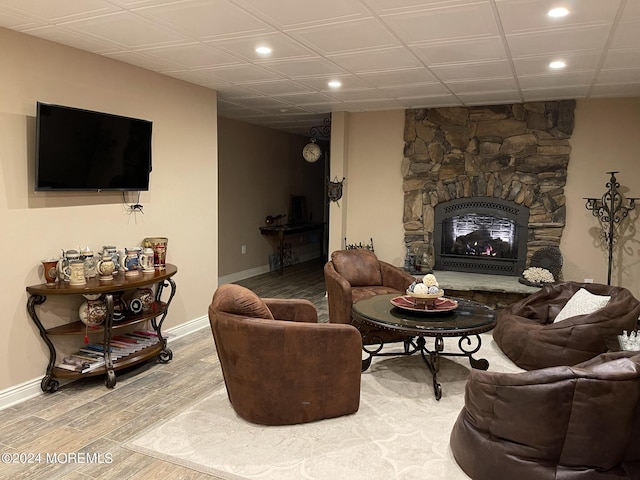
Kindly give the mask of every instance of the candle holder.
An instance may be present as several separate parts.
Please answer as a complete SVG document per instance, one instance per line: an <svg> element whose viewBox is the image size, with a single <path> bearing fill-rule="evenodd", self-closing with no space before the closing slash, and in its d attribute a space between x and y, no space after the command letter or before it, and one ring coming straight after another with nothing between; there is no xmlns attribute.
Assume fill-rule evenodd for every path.
<svg viewBox="0 0 640 480"><path fill-rule="evenodd" d="M635 201L640 198L635 197L625 198L623 194L619 192L620 185L615 176L618 171L606 172L611 175L609 182L606 183L607 191L603 194L601 198L591 198L585 197L586 203L586 207L598 220L601 226L601 235L605 240L608 250L608 269L607 284L611 286L611 277L613 254L613 249L617 239L617 234L621 224L631 211L635 209Z"/></svg>

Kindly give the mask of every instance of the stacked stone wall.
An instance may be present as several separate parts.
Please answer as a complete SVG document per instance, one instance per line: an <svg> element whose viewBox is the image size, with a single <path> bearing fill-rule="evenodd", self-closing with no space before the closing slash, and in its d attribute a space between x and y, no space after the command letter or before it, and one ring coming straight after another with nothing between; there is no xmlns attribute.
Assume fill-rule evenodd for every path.
<svg viewBox="0 0 640 480"><path fill-rule="evenodd" d="M571 147L569 142L574 126L575 100L480 107L457 107L407 110L405 116L403 173L405 246L413 252L429 244L433 245L434 208L438 203L458 198L479 197L491 197L504 199L529 207L527 254L529 258L536 249L548 246L559 246L566 218L564 190Z"/></svg>

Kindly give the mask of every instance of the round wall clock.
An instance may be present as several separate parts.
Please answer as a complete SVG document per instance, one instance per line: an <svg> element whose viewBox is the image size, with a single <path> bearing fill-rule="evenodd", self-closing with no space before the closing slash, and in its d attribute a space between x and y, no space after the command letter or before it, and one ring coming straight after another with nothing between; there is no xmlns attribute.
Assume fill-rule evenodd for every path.
<svg viewBox="0 0 640 480"><path fill-rule="evenodd" d="M321 156L321 150L319 146L315 142L312 138L311 142L306 145L303 149L302 153L303 157L307 162L312 163L316 162Z"/></svg>

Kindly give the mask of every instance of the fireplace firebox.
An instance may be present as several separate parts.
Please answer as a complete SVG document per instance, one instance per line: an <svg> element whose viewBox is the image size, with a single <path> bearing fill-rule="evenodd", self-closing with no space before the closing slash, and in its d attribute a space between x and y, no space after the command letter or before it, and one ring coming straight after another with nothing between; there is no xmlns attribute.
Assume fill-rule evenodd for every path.
<svg viewBox="0 0 640 480"><path fill-rule="evenodd" d="M525 268L526 262L529 208L504 199L485 197L462 198L440 203L434 207L434 238L435 270L447 270L478 273L519 276Z"/></svg>

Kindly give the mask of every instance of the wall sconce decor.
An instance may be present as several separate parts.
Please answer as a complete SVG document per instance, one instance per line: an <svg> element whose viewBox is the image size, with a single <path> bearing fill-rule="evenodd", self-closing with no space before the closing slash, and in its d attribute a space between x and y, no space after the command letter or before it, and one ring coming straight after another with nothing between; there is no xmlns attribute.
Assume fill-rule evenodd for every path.
<svg viewBox="0 0 640 480"><path fill-rule="evenodd" d="M618 171L606 172L611 175L609 182L606 183L607 191L603 194L601 198L585 198L586 202L586 207L598 220L601 226L601 235L604 239L608 248L608 269L607 284L611 286L611 277L613 254L613 249L617 239L618 233L621 224L627 218L630 211L634 210L635 206L635 201L640 198L625 198L623 194L619 192L620 185L615 176Z"/></svg>
<svg viewBox="0 0 640 480"><path fill-rule="evenodd" d="M336 202L342 198L343 192L343 184L345 180L345 177L339 182L336 176L333 182L328 178L328 197L330 201Z"/></svg>

